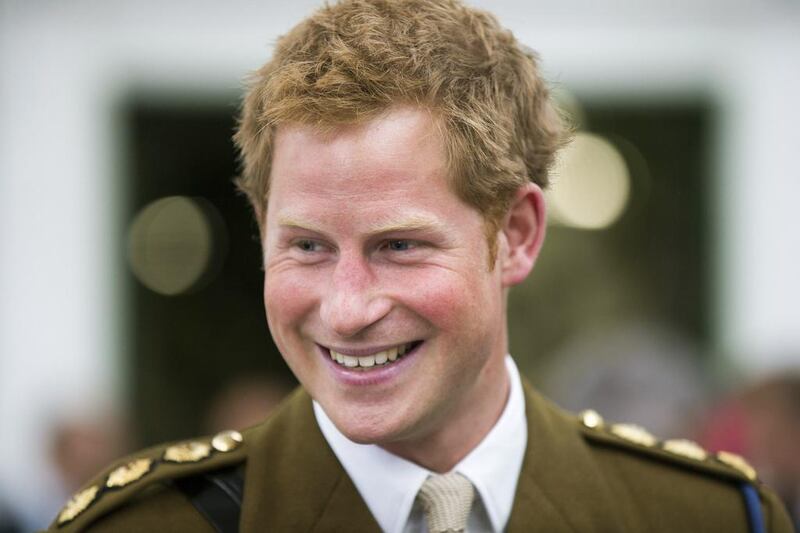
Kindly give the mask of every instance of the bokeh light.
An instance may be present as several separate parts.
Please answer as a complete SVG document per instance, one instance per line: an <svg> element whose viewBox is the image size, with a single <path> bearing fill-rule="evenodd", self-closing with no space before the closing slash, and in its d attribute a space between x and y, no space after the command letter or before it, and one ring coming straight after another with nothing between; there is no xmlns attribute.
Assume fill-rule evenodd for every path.
<svg viewBox="0 0 800 533"><path fill-rule="evenodd" d="M128 243L128 261L132 272L141 283L153 291L163 295L173 296L195 290L205 285L218 273L226 251L226 234L223 219L213 204L203 199L180 196L172 196L159 199L145 206L135 217L130 227Z"/></svg>
<svg viewBox="0 0 800 533"><path fill-rule="evenodd" d="M554 170L552 186L548 194L551 222L582 229L598 230L609 227L621 216L624 211L630 196L630 173L624 158L612 144L600 136L591 133L579 132L574 137L571 143L560 151Z"/></svg>

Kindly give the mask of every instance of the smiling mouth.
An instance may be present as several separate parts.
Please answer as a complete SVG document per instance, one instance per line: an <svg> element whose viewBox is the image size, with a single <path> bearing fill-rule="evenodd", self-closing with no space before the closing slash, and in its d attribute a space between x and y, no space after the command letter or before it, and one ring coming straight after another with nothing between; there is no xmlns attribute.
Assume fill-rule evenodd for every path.
<svg viewBox="0 0 800 533"><path fill-rule="evenodd" d="M350 355L337 352L332 349L327 349L332 360L338 364L349 369L362 370L387 366L401 359L410 352L422 343L422 341L415 341L403 344L372 354L360 356Z"/></svg>

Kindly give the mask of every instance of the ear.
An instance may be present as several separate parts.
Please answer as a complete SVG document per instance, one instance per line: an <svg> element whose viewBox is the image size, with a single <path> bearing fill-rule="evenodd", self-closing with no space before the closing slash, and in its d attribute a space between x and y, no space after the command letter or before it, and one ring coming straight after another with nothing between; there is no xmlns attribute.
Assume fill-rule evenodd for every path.
<svg viewBox="0 0 800 533"><path fill-rule="evenodd" d="M502 241L499 258L503 287L511 287L524 281L531 271L544 241L546 222L546 211L543 192L539 186L532 183L528 183L517 190L500 231Z"/></svg>

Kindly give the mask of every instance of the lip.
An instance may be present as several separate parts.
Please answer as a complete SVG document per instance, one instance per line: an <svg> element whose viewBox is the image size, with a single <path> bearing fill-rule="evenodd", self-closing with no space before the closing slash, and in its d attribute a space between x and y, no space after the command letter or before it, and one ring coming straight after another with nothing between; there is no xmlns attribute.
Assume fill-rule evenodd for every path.
<svg viewBox="0 0 800 533"><path fill-rule="evenodd" d="M415 364L420 351L427 345L427 341L420 341L416 346L393 363L386 365L372 368L368 370L356 370L340 365L331 359L329 349L318 344L317 347L320 355L331 372L335 380L343 385L361 387L387 384L396 379L399 375ZM373 353L396 346L396 344L375 350L371 348L362 350L365 356ZM343 350L342 354L356 355ZM333 349L338 352L338 348Z"/></svg>

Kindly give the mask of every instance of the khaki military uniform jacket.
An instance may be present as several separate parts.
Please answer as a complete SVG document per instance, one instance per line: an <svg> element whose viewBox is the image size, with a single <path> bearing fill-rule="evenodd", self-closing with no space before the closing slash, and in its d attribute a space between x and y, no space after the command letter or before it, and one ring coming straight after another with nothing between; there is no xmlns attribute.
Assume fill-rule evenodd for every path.
<svg viewBox="0 0 800 533"><path fill-rule="evenodd" d="M528 442L507 531L560 533L611 532L748 532L750 528L740 484L750 482L747 464L739 464L737 469L683 441L659 442L635 427L606 424L593 412L582 418L562 412L525 384ZM214 529L172 483L177 479L240 464L245 475L239 530L245 533L270 531L287 532L378 532L380 528L316 425L310 397L299 389L267 421L244 432L240 443L226 435L215 448L208 439L151 448L125 459L89 483L65 508L51 527L55 531L130 532L206 532ZM754 480L767 532L790 532L794 529L777 497Z"/></svg>

